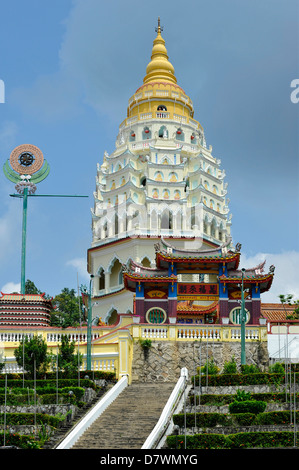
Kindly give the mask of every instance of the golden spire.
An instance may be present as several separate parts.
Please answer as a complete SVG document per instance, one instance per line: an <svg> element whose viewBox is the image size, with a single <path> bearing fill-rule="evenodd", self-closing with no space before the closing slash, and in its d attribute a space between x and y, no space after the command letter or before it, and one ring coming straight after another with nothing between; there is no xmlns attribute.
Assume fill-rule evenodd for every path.
<svg viewBox="0 0 299 470"><path fill-rule="evenodd" d="M164 81L173 83L177 82L176 78L174 74L174 69L173 65L169 62L167 52L165 45L165 41L160 34L163 29L160 24L160 16L158 19L158 27L154 30L157 32L157 36L153 42L153 46L152 51L151 60L146 69L146 75L143 80L144 84L155 81Z"/></svg>

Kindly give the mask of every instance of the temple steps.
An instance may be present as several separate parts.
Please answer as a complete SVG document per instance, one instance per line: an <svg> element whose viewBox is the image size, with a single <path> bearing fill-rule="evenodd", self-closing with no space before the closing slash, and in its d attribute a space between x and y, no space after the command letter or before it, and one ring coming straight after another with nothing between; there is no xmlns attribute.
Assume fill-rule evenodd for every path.
<svg viewBox="0 0 299 470"><path fill-rule="evenodd" d="M90 427L85 432L74 445L71 449L140 449L155 426L176 384L168 383L134 383L126 387L118 397Z"/></svg>

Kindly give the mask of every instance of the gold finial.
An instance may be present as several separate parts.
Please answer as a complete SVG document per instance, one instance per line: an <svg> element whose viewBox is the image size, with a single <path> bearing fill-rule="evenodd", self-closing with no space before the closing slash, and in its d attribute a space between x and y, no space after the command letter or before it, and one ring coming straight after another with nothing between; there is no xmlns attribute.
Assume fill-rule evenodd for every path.
<svg viewBox="0 0 299 470"><path fill-rule="evenodd" d="M159 27L155 28L155 31L159 34L163 31L163 27L160 26L160 17L158 17L158 26Z"/></svg>
<svg viewBox="0 0 299 470"><path fill-rule="evenodd" d="M155 28L157 35L153 42L153 46L152 50L151 61L148 65L146 71L146 75L144 78L144 83L160 80L169 82L176 83L176 78L174 74L174 69L173 65L169 62L168 57L167 50L165 46L165 41L161 35L161 31L163 31L163 27L161 27L160 21L160 17L158 17L158 27Z"/></svg>

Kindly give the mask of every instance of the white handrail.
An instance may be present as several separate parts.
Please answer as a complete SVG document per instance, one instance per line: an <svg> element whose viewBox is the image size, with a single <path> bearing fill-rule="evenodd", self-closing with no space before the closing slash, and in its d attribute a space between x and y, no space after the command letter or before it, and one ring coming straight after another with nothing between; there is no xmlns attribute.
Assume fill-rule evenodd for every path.
<svg viewBox="0 0 299 470"><path fill-rule="evenodd" d="M184 390L186 386L188 377L188 372L187 368L181 368L181 375L165 406L158 422L146 440L141 449L150 449L154 448L154 445L158 443L162 437L165 431L168 426L178 402L181 397Z"/></svg>
<svg viewBox="0 0 299 470"><path fill-rule="evenodd" d="M78 424L66 437L56 448L59 449L70 449L75 443L83 434L87 429L105 410L118 396L124 389L128 384L128 378L125 374L115 385L85 416Z"/></svg>

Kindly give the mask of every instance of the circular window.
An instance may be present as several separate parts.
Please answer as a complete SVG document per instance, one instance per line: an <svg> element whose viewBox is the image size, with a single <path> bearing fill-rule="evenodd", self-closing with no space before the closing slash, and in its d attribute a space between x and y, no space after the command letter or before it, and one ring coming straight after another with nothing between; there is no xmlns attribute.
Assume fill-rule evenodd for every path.
<svg viewBox="0 0 299 470"><path fill-rule="evenodd" d="M229 315L230 320L233 324L238 325L242 324L241 323L240 318L241 320L241 307L237 307L233 309L232 309ZM245 311L246 316L245 323L246 324L247 324L250 318L250 314L248 310L246 308Z"/></svg>
<svg viewBox="0 0 299 470"><path fill-rule="evenodd" d="M166 313L164 310L157 308L152 308L147 312L146 317L146 319L148 323L155 324L161 324L165 322L166 318Z"/></svg>

